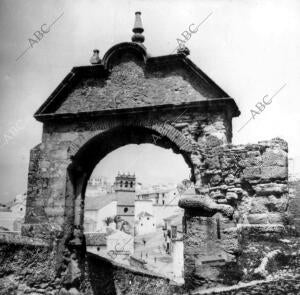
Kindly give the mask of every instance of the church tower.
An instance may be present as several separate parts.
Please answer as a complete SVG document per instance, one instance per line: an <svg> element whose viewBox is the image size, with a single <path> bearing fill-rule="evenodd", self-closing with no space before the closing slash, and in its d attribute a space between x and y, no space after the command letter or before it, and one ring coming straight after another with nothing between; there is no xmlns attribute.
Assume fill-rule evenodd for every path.
<svg viewBox="0 0 300 295"><path fill-rule="evenodd" d="M125 173L119 174L115 177L114 188L117 201L117 215L125 221L127 221L132 229L133 234L134 223L135 211L135 195L136 178L134 174Z"/></svg>
<svg viewBox="0 0 300 295"><path fill-rule="evenodd" d="M122 174L118 173L117 178L116 176L114 186L115 192L135 192L136 180L136 178L134 174L133 175L127 174Z"/></svg>

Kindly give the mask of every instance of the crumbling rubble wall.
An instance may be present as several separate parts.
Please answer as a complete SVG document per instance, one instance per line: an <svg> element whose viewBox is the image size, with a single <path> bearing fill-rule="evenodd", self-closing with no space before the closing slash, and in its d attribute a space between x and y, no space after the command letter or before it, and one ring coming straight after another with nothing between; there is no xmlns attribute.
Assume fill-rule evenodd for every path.
<svg viewBox="0 0 300 295"><path fill-rule="evenodd" d="M288 150L287 143L280 139L275 139L250 145L222 145L214 138L211 145L199 149L199 154L203 160L199 166L203 186L198 189L198 195L181 200L179 205L185 209L184 257L185 265L185 279L188 287L193 288L200 286L211 287L221 284L233 284L243 279L247 275L248 280L251 266L247 264L239 264L246 252L247 235L243 234L250 227L258 237L272 237L271 240L277 241L284 236L291 222L288 213L289 202L288 185L288 162L287 154ZM263 243L263 238L259 243Z"/></svg>
<svg viewBox="0 0 300 295"><path fill-rule="evenodd" d="M279 270L286 267L290 268L296 252L291 251L286 235L291 224L288 213L289 205L287 163L287 144L283 140L277 139L253 145L238 146L226 145L215 136L206 136L205 141L200 139L191 155L191 159L196 175L195 187L196 194L181 200L179 205L185 209L184 224L185 289L192 290L199 287L206 288L222 285L231 285L241 281L248 281L265 278L270 271L270 265ZM174 289L168 280L158 276L123 268L108 262L91 260L86 257L84 239L80 228L74 227L72 235L61 243L61 236L51 235L47 232L34 238L34 242L40 244L33 246L29 237L24 237L27 246L22 245L22 241L2 241L1 258L3 262L0 281L6 290L18 290L19 286L30 293L38 292L43 289L44 294L80 294L94 294L100 289L109 294L133 294L142 288L146 294L170 294L183 291ZM33 183L37 182L41 188L48 189L43 183L42 173L48 171L36 164L41 160L40 146L33 152L37 160L32 162L30 170ZM44 222L28 211L27 218L34 220L36 227ZM42 201L37 198L29 201L29 205L39 206ZM37 273L34 284L30 277L32 273ZM52 226L48 231L55 233L56 228ZM30 232L32 226L28 223L26 230ZM49 243L46 248L44 243Z"/></svg>
<svg viewBox="0 0 300 295"><path fill-rule="evenodd" d="M55 295L60 281L56 276L55 261L55 253L47 246L36 242L29 243L26 241L19 239L19 243L8 238L4 239L0 238L0 295L17 294L44 294Z"/></svg>
<svg viewBox="0 0 300 295"><path fill-rule="evenodd" d="M145 294L150 295L163 294L170 295L181 290L180 288L170 282L167 278L151 272L133 267L126 267L92 254L85 254L83 271L79 280L72 284L66 282L66 277L61 273L57 271L60 266L57 260L58 245L52 244L48 244L40 240L36 239L18 236L12 236L8 233L0 236L0 295L23 295L27 294L66 295L92 295L96 294L115 295L126 295Z"/></svg>

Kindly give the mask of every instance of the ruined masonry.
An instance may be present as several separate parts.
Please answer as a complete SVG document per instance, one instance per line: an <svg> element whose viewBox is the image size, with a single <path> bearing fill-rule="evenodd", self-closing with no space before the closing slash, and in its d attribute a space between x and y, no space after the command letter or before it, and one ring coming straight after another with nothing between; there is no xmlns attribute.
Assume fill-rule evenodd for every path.
<svg viewBox="0 0 300 295"><path fill-rule="evenodd" d="M95 50L88 66L74 67L33 116L43 124L42 142L31 150L28 177L28 193L25 222L21 236L2 236L0 245L2 264L0 270L0 294L182 294L194 290L204 290L218 286L230 286L239 282L264 281L270 274L294 271L294 276L290 280L280 279L268 283L273 291L279 282L284 290L292 290L299 282L298 252L293 247L294 236L293 217L289 212L288 170L287 163L288 147L286 142L278 138L250 145L232 145L232 118L239 116L240 112L235 101L188 58L189 50L181 47L176 54L150 57L145 46L140 12L136 12L132 42L123 42L112 47L100 58L99 51ZM195 194L180 200L179 206L186 210L183 220L184 234L184 265L185 286L177 286L169 279L153 273L135 268L125 267L86 252L83 228L85 190L90 176L97 163L116 148L133 143L151 143L181 154L191 171L191 180L195 186ZM225 294L246 294L233 288ZM261 286L257 282L252 294L262 294L254 291Z"/></svg>

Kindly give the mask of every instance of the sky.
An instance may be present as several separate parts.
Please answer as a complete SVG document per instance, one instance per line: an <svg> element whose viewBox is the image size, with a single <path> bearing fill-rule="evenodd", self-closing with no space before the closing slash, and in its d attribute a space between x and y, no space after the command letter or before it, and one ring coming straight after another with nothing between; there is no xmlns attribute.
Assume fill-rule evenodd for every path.
<svg viewBox="0 0 300 295"><path fill-rule="evenodd" d="M197 32L192 34L186 45L191 51L189 58L234 99L241 111L241 115L233 120L233 144L253 143L280 136L289 143L290 172L300 177L300 119L299 112L300 104L298 96L300 85L300 60L297 55L300 50L300 2L284 0L247 1L231 0L186 0L182 1L170 0L155 1L143 0L132 1L96 0L75 1L67 0L17 0L0 0L0 175L0 202L10 199L16 194L26 191L29 156L30 149L41 142L42 124L33 119L33 114L74 66L87 65L93 49L99 48L101 58L109 48L117 43L131 40L135 11L141 11L144 28L145 45L152 56L171 54L177 46L177 38L181 39L191 24L200 25ZM151 147L148 151L147 158L168 164L173 155L166 156L165 152ZM125 147L118 151L114 151L113 161L118 164L126 153ZM275 94L271 101L261 112L256 106L264 100L268 101ZM47 31L48 26L53 23L49 31L38 38L33 34L42 28ZM183 162L179 159L172 168L181 171ZM127 154L135 155L136 147L127 146ZM253 110L259 114L249 121ZM161 168L161 172L165 177L166 170ZM141 167L133 167L142 172ZM39 40L34 43L28 39Z"/></svg>
<svg viewBox="0 0 300 295"><path fill-rule="evenodd" d="M178 184L185 179L190 179L190 169L180 154L175 154L172 150L159 147L153 144L143 144L139 145L135 144L130 144L115 150L102 159L95 168L91 177L106 177L111 184L114 183L115 177L118 173L118 172L125 173L135 174L138 182L142 183L143 185L164 184Z"/></svg>

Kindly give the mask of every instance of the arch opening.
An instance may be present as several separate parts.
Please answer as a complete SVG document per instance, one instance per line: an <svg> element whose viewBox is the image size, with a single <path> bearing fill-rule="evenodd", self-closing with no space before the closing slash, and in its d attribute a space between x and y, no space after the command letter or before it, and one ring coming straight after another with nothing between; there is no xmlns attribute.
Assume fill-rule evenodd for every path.
<svg viewBox="0 0 300 295"><path fill-rule="evenodd" d="M194 183L194 177L193 168L189 153L184 151L167 137L160 134L156 131L143 127L123 126L110 129L110 130L99 134L93 137L89 140L78 150L76 154L72 156L72 163L68 166L69 184L68 188L70 192L66 194L66 208L73 206L73 211L66 214L66 228L70 230L72 236L72 230L79 228L83 232L83 226L86 221L84 210L86 194L88 183L97 164L112 152L122 147L132 144L140 146L143 144L151 144L171 151L182 156L190 171L190 180ZM121 188L130 191L135 185L135 180L121 179L118 183ZM161 193L160 198L154 198L154 202L156 206L167 206L166 202L165 193ZM131 213L129 206L122 206L122 211L124 216ZM145 221L149 223L154 229L152 217L150 221L149 216L145 216ZM168 241L171 236L165 228L164 236ZM166 247L166 252L170 255L170 247ZM91 225L90 230L96 228ZM143 198L141 194L137 199ZM134 225L133 227L133 236L134 234ZM165 227L162 225L161 230ZM140 223L146 223L142 221Z"/></svg>

